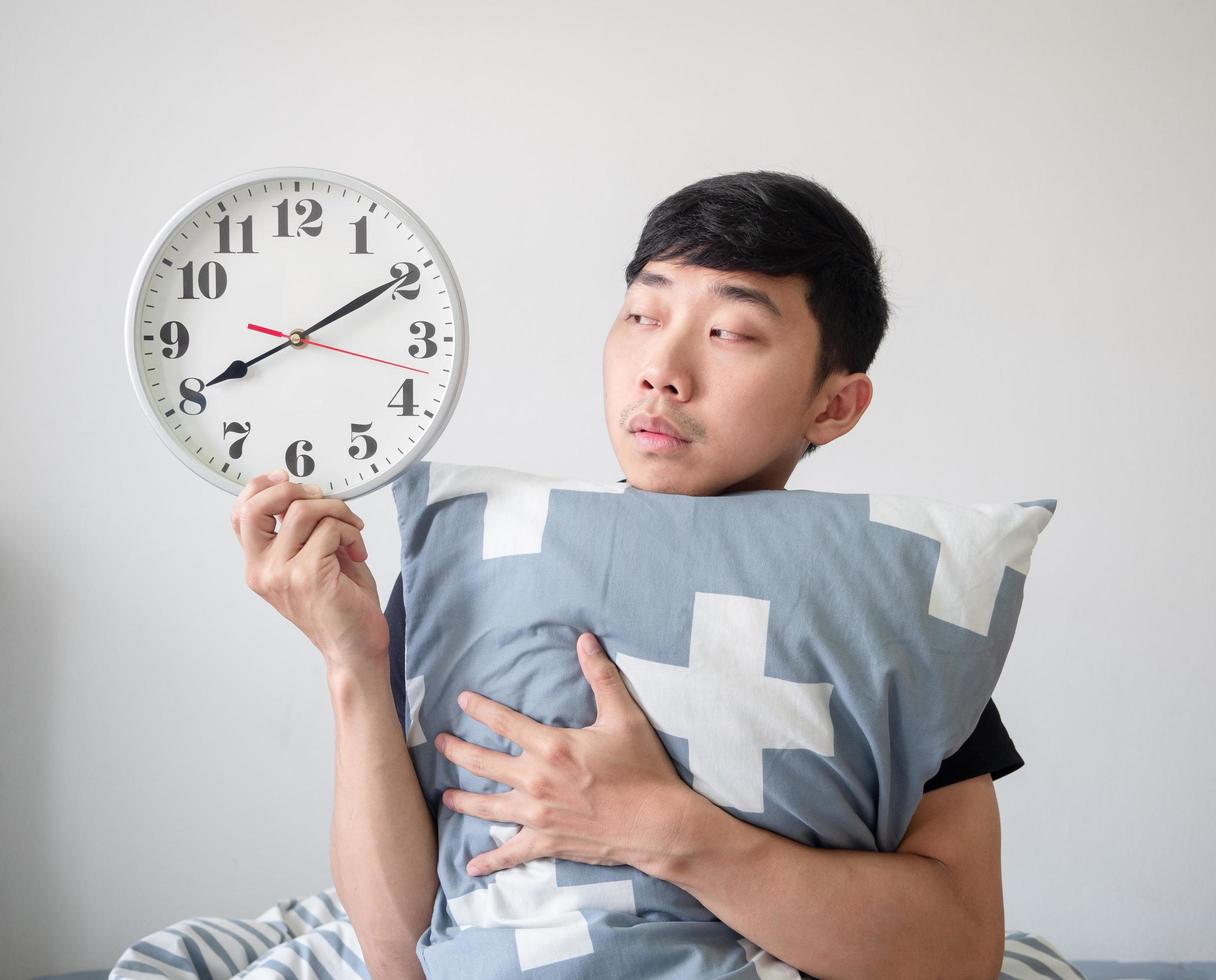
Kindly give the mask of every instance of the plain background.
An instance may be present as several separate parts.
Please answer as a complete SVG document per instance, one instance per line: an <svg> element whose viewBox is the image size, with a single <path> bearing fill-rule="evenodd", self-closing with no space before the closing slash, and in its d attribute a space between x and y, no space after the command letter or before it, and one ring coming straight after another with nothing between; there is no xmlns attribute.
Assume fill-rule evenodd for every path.
<svg viewBox="0 0 1216 980"><path fill-rule="evenodd" d="M1210 2L698 3L467 4L418 3L7 4L0 44L3 140L3 483L0 602L3 624L0 972L6 979L106 965L141 936L190 915L254 916L279 900L328 887L334 725L319 653L244 583L242 555L228 523L233 499L194 476L163 447L137 404L119 341L126 297L139 258L167 218L195 195L235 173L291 164L344 171L385 187L422 215L448 252L465 289L471 336L469 370L457 414L429 457L610 481L620 477L603 419L601 350L647 210L676 189L715 172L785 169L823 182L860 218L883 254L892 328L871 370L876 397L858 427L798 466L789 488L918 494L967 502L1059 499L1034 555L1021 624L994 699L1027 766L999 782L1007 929L1039 932L1072 958L1216 959L1212 687L1212 393L1216 204L1216 5ZM394 582L399 542L389 492L356 499L383 600Z"/></svg>

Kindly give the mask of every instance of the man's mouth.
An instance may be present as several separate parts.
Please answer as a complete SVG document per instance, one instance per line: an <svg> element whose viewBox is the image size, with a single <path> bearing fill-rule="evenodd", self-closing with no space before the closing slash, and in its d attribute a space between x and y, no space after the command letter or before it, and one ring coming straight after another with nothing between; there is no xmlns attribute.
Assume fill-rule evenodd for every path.
<svg viewBox="0 0 1216 980"><path fill-rule="evenodd" d="M677 450L689 444L687 440L680 439L676 437L643 429L639 429L633 432L636 444L642 449L647 451L666 452Z"/></svg>

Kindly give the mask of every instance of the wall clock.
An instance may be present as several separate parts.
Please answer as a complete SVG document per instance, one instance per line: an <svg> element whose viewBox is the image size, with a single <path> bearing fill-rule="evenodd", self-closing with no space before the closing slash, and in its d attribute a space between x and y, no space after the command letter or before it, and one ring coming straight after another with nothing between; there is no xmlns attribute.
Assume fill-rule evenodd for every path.
<svg viewBox="0 0 1216 980"><path fill-rule="evenodd" d="M461 289L447 255L421 218L394 196L368 182L328 170L286 167L240 174L198 195L170 218L146 250L131 284L124 325L124 341L131 380L148 420L169 449L199 477L236 495L253 475L283 467L298 481L319 484L328 496L349 500L392 481L407 465L422 458L444 430L460 397L467 359L467 324Z"/></svg>

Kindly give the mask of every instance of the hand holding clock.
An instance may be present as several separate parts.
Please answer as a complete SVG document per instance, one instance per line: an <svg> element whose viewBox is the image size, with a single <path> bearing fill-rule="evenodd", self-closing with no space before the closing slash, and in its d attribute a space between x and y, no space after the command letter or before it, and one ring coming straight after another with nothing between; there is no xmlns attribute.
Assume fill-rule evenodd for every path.
<svg viewBox="0 0 1216 980"><path fill-rule="evenodd" d="M235 500L230 523L244 551L246 584L305 634L324 656L328 668L361 669L382 664L387 653L389 638L387 621L380 606L375 580L366 563L368 553L360 533L365 523L341 500L323 497L318 486L289 482L284 470L252 477ZM277 534L275 515L282 515Z"/></svg>

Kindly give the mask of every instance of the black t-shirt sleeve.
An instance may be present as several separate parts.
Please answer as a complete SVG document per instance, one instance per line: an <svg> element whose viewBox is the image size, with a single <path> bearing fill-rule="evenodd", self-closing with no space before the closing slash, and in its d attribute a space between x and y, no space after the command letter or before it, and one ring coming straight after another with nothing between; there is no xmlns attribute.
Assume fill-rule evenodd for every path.
<svg viewBox="0 0 1216 980"><path fill-rule="evenodd" d="M1025 763L1009 736L993 701L989 699L973 732L956 752L943 760L938 772L924 784L923 793L990 772L994 781L1022 767Z"/></svg>
<svg viewBox="0 0 1216 980"><path fill-rule="evenodd" d="M398 716L404 730L406 726L407 706L405 687L405 666L404 649L405 615L402 574L399 572L393 589L384 611L388 624L389 632L390 683Z"/></svg>

